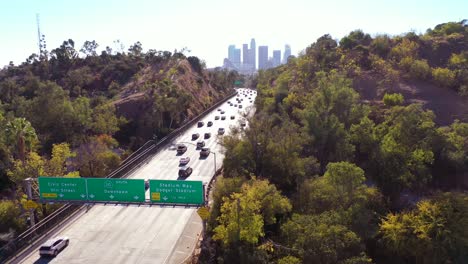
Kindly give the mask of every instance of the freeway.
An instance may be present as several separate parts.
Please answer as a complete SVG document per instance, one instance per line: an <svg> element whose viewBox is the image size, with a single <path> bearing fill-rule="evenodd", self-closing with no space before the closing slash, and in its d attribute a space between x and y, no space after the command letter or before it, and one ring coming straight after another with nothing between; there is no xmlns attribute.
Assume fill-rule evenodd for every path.
<svg viewBox="0 0 468 264"><path fill-rule="evenodd" d="M171 206L105 205L95 205L86 210L80 211L77 216L72 218L42 240L57 236L67 236L70 240L69 245L53 259L41 258L38 253L39 245L33 246L17 258L13 263L154 263L179 263L190 254L201 231L201 225L196 224L197 216L194 208L175 207ZM192 126L162 149L145 164L131 174L127 178L140 179L161 179L174 180L178 179L179 162L180 156L176 156L175 144L182 142L197 143L192 140L192 133L199 133L202 140L205 132L210 132L212 136L206 140L206 147L216 154L216 165L218 169L221 165L224 157L217 133L218 128L226 128L226 133L230 133L230 127L239 125L242 114L251 109L255 98L254 91L252 95L233 97L228 101L238 104L235 98L242 98L242 109L230 105L227 101L219 107L225 114L216 109L201 119L205 123L203 127ZM186 180L198 180L208 183L214 174L214 154L212 153L205 159L199 159L199 151L192 144L187 144L188 150L182 156L187 156L191 159L188 165L193 168L193 172ZM226 116L226 120L215 120L215 116ZM207 127L207 121L213 121L213 127ZM239 89L239 94L248 89ZM149 199L149 189L146 194ZM231 116L236 116L232 121Z"/></svg>

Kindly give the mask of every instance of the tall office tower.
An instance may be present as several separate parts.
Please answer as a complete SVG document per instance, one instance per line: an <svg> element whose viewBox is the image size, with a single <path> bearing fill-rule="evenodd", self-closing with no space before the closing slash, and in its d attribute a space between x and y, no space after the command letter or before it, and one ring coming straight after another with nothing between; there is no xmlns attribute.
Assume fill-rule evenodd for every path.
<svg viewBox="0 0 468 264"><path fill-rule="evenodd" d="M242 58L242 63L243 65L247 65L250 64L249 57L249 51L248 44L243 44L242 53L243 53L242 56L243 60Z"/></svg>
<svg viewBox="0 0 468 264"><path fill-rule="evenodd" d="M267 68L268 58L268 46L259 46L258 49L258 54L259 52L258 59L258 68L261 69L265 69Z"/></svg>
<svg viewBox="0 0 468 264"><path fill-rule="evenodd" d="M236 49L235 45L229 45L228 50L228 59L232 64L235 68L239 69L240 67L240 49Z"/></svg>
<svg viewBox="0 0 468 264"><path fill-rule="evenodd" d="M256 46L255 39L253 38L251 39L250 48L250 61L252 65L252 70L255 71L256 69Z"/></svg>
<svg viewBox="0 0 468 264"><path fill-rule="evenodd" d="M273 50L273 57L272 61L273 67L276 67L280 65L281 63L281 50Z"/></svg>
<svg viewBox="0 0 468 264"><path fill-rule="evenodd" d="M288 61L288 59L291 55L291 49L290 45L286 44L285 47L284 55L283 60L283 64L286 64Z"/></svg>
<svg viewBox="0 0 468 264"><path fill-rule="evenodd" d="M241 61L241 49L234 49L234 57L232 61L234 65L238 70L240 69Z"/></svg>

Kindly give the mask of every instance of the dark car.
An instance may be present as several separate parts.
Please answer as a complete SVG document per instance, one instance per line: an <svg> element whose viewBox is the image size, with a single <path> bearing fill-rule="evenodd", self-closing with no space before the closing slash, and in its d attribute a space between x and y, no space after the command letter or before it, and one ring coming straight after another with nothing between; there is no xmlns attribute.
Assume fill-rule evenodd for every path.
<svg viewBox="0 0 468 264"><path fill-rule="evenodd" d="M204 123L203 121L199 121L197 125L199 126L197 127L203 127Z"/></svg>
<svg viewBox="0 0 468 264"><path fill-rule="evenodd" d="M223 135L225 133L225 129L224 128L220 128L219 127L218 132L219 135Z"/></svg>
<svg viewBox="0 0 468 264"><path fill-rule="evenodd" d="M235 119L235 116L232 115L230 118L231 120Z"/></svg>
<svg viewBox="0 0 468 264"><path fill-rule="evenodd" d="M182 144L181 144L177 146L177 154L182 154L186 152L187 150L187 146L186 146Z"/></svg>
<svg viewBox="0 0 468 264"><path fill-rule="evenodd" d="M205 157L209 156L210 152L210 149L205 147L203 147L200 152L200 157Z"/></svg>
<svg viewBox="0 0 468 264"><path fill-rule="evenodd" d="M196 134L192 134L192 140L194 140L198 139L200 135L198 134L200 133L194 133Z"/></svg>
<svg viewBox="0 0 468 264"><path fill-rule="evenodd" d="M204 135L204 138L207 139L211 137L211 133L207 132L209 133L205 133Z"/></svg>
<svg viewBox="0 0 468 264"><path fill-rule="evenodd" d="M201 140L197 142L197 148L201 148L205 146L205 142L202 140Z"/></svg>
<svg viewBox="0 0 468 264"><path fill-rule="evenodd" d="M215 120L219 120L221 118L219 116L215 116Z"/></svg>
<svg viewBox="0 0 468 264"><path fill-rule="evenodd" d="M225 120L226 118L226 116L222 116L221 119L221 120Z"/></svg>
<svg viewBox="0 0 468 264"><path fill-rule="evenodd" d="M183 167L182 166L179 170L179 177L185 178L189 176L190 176L193 171L193 169L191 167L187 166Z"/></svg>
<svg viewBox="0 0 468 264"><path fill-rule="evenodd" d="M211 122L210 120L207 124L208 127L211 127L213 124L212 120Z"/></svg>

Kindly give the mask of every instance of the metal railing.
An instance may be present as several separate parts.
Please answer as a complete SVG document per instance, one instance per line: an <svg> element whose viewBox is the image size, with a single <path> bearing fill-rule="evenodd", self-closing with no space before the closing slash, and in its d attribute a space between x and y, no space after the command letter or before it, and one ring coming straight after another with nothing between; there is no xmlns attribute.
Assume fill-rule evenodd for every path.
<svg viewBox="0 0 468 264"><path fill-rule="evenodd" d="M121 162L120 166L109 174L106 178L113 178L126 177L130 173L136 170L148 159L157 153L157 151L169 143L173 139L178 136L184 131L217 107L235 95L237 91L233 90L234 91L208 108L198 115L170 133L168 135L157 142L153 140L149 140L138 149ZM59 223L67 218L80 209L84 207L84 205L71 204L66 204L61 207L37 223L35 226L28 229L19 235L19 236L0 248L0 262L2 262L15 257L17 252L34 243L44 234Z"/></svg>

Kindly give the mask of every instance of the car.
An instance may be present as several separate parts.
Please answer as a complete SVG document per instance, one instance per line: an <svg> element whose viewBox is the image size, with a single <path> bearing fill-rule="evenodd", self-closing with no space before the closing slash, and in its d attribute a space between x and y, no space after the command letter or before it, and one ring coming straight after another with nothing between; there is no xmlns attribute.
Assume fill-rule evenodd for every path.
<svg viewBox="0 0 468 264"><path fill-rule="evenodd" d="M203 127L204 126L204 122L203 121L199 121L197 125L199 127Z"/></svg>
<svg viewBox="0 0 468 264"><path fill-rule="evenodd" d="M218 135L223 135L225 133L225 129L223 128L219 128L218 131Z"/></svg>
<svg viewBox="0 0 468 264"><path fill-rule="evenodd" d="M181 144L177 146L177 154L182 154L186 152L187 150L187 146L183 144Z"/></svg>
<svg viewBox="0 0 468 264"><path fill-rule="evenodd" d="M210 120L207 124L208 127L211 127L213 124L212 120L211 122Z"/></svg>
<svg viewBox="0 0 468 264"><path fill-rule="evenodd" d="M180 165L185 165L189 163L190 161L190 157L182 157L179 162Z"/></svg>
<svg viewBox="0 0 468 264"><path fill-rule="evenodd" d="M237 107L239 105L235 104L234 107Z"/></svg>
<svg viewBox="0 0 468 264"><path fill-rule="evenodd" d="M242 126L240 127L245 127L246 126L246 122L245 121L241 121L240 125Z"/></svg>
<svg viewBox="0 0 468 264"><path fill-rule="evenodd" d="M201 148L205 146L205 142L202 140L201 140L197 142L197 148Z"/></svg>
<svg viewBox="0 0 468 264"><path fill-rule="evenodd" d="M196 134L192 134L192 140L194 140L198 139L200 135L198 134L200 133L194 133Z"/></svg>
<svg viewBox="0 0 468 264"><path fill-rule="evenodd" d="M239 108L242 108L242 105L239 105Z"/></svg>
<svg viewBox="0 0 468 264"><path fill-rule="evenodd" d="M226 116L222 116L221 119L221 120L225 120L226 118Z"/></svg>
<svg viewBox="0 0 468 264"><path fill-rule="evenodd" d="M221 114L225 114L225 111L221 111Z"/></svg>
<svg viewBox="0 0 468 264"><path fill-rule="evenodd" d="M193 169L192 168L188 166L185 166L180 168L178 173L179 177L184 178L185 178L191 175L193 171Z"/></svg>
<svg viewBox="0 0 468 264"><path fill-rule="evenodd" d="M217 111L222 111L222 109L220 108L218 108Z"/></svg>
<svg viewBox="0 0 468 264"><path fill-rule="evenodd" d="M204 134L204 138L207 139L211 137L211 133L208 132Z"/></svg>
<svg viewBox="0 0 468 264"><path fill-rule="evenodd" d="M209 156L210 152L210 148L204 147L203 147L200 152L200 157L205 157Z"/></svg>
<svg viewBox="0 0 468 264"><path fill-rule="evenodd" d="M235 116L233 114L230 118L231 120L235 119Z"/></svg>
<svg viewBox="0 0 468 264"><path fill-rule="evenodd" d="M221 118L219 116L215 116L215 120L219 120Z"/></svg>
<svg viewBox="0 0 468 264"><path fill-rule="evenodd" d="M47 240L44 244L43 243L39 249L39 252L40 256L55 256L69 244L69 238L67 237L56 237L49 240Z"/></svg>

